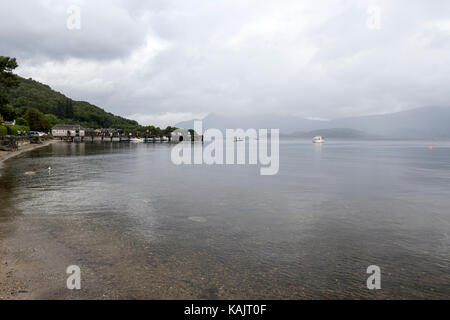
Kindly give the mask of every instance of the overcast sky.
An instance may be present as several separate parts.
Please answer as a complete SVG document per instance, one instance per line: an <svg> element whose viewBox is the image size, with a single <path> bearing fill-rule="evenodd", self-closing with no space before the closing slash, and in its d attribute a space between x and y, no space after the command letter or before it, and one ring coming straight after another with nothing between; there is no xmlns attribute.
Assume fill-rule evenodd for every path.
<svg viewBox="0 0 450 320"><path fill-rule="evenodd" d="M411 0L310 0L163 0L149 1L127 0L21 0L9 1L0 1L0 55L16 56L20 65L18 73L45 83L74 99L88 101L114 113L135 119L144 124L166 125L212 113L232 115L261 113L268 114L284 114L323 119L391 112L424 106L449 106L450 89L450 0L419 1ZM81 30L67 28L68 10L71 4L81 7Z"/></svg>

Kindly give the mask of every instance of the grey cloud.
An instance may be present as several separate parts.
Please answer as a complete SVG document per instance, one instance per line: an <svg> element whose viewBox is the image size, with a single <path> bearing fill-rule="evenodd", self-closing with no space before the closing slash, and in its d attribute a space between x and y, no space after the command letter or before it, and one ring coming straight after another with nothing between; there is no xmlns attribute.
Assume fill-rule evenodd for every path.
<svg viewBox="0 0 450 320"><path fill-rule="evenodd" d="M3 53L16 56L21 58L42 61L49 59L63 60L73 57L84 59L94 59L99 60L110 59L127 56L130 52L144 41L148 30L145 23L136 17L132 17L126 8L116 7L113 2L103 1L48 1L20 0L14 2L2 1L0 5L0 15L1 23L0 35ZM68 30L67 25L68 16L67 9L74 4L78 5L81 9L81 30Z"/></svg>
<svg viewBox="0 0 450 320"><path fill-rule="evenodd" d="M83 9L81 32L70 32L65 27L67 1L22 1L0 5L10 11L0 21L0 36L3 53L22 58L21 73L45 82L75 98L91 101L115 113L151 119L151 115L166 121L171 114L179 121L179 116L210 113L237 114L275 113L308 117L332 118L390 112L430 105L448 105L450 57L450 3L444 0L428 1L385 0L373 1L330 0L324 1L237 1L165 0L146 2L134 0L100 1L79 1ZM373 4L379 5L382 11L380 31L367 29L367 7Z"/></svg>

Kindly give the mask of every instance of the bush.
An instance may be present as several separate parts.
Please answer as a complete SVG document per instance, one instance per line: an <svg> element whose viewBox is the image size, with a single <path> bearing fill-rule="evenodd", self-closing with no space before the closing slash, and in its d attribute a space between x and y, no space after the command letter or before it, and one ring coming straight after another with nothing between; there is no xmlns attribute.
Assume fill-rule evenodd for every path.
<svg viewBox="0 0 450 320"><path fill-rule="evenodd" d="M6 126L8 136L9 135L14 135L14 136L18 135L18 134L19 129L22 133L22 135L27 134L29 130L30 131L28 127L26 126L22 126L17 125L13 126Z"/></svg>
<svg viewBox="0 0 450 320"><path fill-rule="evenodd" d="M20 117L16 119L16 125L23 126L28 126L28 124L26 120L22 117Z"/></svg>
<svg viewBox="0 0 450 320"><path fill-rule="evenodd" d="M8 131L7 132L7 128L4 126L0 126L0 136L6 136Z"/></svg>

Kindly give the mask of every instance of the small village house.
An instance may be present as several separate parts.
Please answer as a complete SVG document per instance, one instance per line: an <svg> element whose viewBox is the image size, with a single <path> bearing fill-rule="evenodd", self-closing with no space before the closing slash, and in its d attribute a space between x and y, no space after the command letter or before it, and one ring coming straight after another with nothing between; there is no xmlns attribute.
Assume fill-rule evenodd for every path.
<svg viewBox="0 0 450 320"><path fill-rule="evenodd" d="M102 128L101 130L100 128L101 135L105 136L106 137L119 137L123 134L123 130L114 128Z"/></svg>
<svg viewBox="0 0 450 320"><path fill-rule="evenodd" d="M52 135L55 137L63 138L64 137L83 137L85 136L85 132L84 128L79 125L74 125L58 124L60 125L55 125L52 129Z"/></svg>

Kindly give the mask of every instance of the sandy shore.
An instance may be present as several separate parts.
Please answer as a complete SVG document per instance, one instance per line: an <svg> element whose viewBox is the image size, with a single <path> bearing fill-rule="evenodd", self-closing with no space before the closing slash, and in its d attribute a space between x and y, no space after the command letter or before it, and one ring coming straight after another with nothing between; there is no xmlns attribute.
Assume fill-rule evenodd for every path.
<svg viewBox="0 0 450 320"><path fill-rule="evenodd" d="M0 151L0 164L4 161L19 155L25 152L26 152L46 146L53 143L59 142L59 140L49 140L47 141L46 141L41 144L30 144L19 147L19 149L15 151Z"/></svg>

